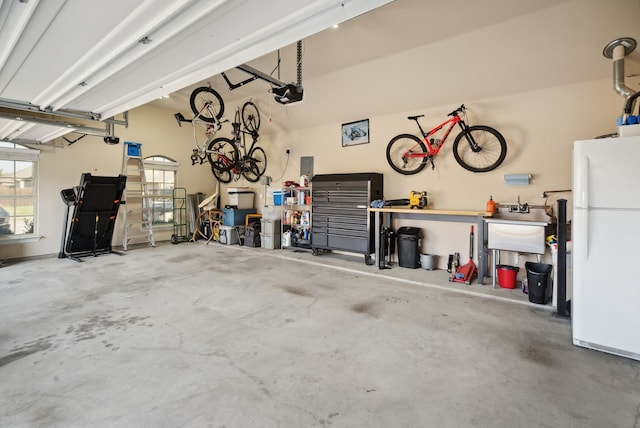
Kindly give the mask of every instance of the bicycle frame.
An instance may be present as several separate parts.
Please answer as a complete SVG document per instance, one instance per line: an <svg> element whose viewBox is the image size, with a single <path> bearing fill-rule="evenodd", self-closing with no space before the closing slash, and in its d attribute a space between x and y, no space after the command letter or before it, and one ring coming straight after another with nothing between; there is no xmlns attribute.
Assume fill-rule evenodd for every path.
<svg viewBox="0 0 640 428"><path fill-rule="evenodd" d="M420 158L436 156L441 149L443 147L455 125L458 124L463 131L467 128L467 126L463 119L458 114L458 109L449 115L453 116L434 128L427 132L425 132L418 120L418 117L414 117L421 133L425 144L428 150L428 153L421 152L417 153L412 151L405 153L405 157L410 158ZM444 135L438 144L432 144L430 137L446 126L448 126Z"/></svg>
<svg viewBox="0 0 640 428"><path fill-rule="evenodd" d="M460 127L460 132L454 137L453 146L453 155L458 164L471 172L485 172L493 170L503 162L506 156L507 149L504 137L495 129L485 125L479 125L469 126L465 121L466 108L464 104L447 115L447 119L432 129L425 131L418 120L425 115L409 116L408 120L414 120L419 128L421 136L412 134L400 134L392 138L387 146L386 153L387 161L395 171L405 175L411 175L423 170L428 160L434 170L434 159L449 138L456 124ZM441 136L441 139L436 139L436 135Z"/></svg>
<svg viewBox="0 0 640 428"><path fill-rule="evenodd" d="M206 149L210 142L214 139L216 134L222 128L222 122L213 114L213 122L208 122L200 119L202 112L208 106L204 106L198 114L191 120L193 134L194 146L193 152L191 156L192 165L195 165L198 160L201 165L207 159L207 155L212 153ZM203 125L206 127L205 134L206 137L202 145L198 145L197 130L197 125Z"/></svg>
<svg viewBox="0 0 640 428"><path fill-rule="evenodd" d="M232 139L238 150L238 159L234 161L230 159L224 154L217 153L219 161L220 161L228 167L231 167L230 170L234 175L239 176L248 167L247 164L250 160L251 154L256 146L258 139L258 133L243 129L240 117L239 110L236 113L235 121L233 123ZM251 135L252 139L251 144L247 150L245 139L247 134ZM213 138L209 138L206 142L212 141Z"/></svg>

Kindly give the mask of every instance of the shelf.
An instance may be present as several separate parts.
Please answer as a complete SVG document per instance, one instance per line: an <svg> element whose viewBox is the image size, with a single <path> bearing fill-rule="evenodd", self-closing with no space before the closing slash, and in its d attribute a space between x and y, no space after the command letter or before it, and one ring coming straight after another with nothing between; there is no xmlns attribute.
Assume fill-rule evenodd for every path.
<svg viewBox="0 0 640 428"><path fill-rule="evenodd" d="M311 191L310 187L290 187L283 189L283 193L292 195L284 198L282 208L282 227L283 241L285 241L285 233L290 234L290 245L283 245L282 248L296 248L311 249L311 242L310 237L312 220L311 219L311 213L312 207L310 203L311 195ZM296 238L295 235L302 236L309 236L309 239L304 239ZM299 199L304 192L305 198L304 202ZM295 217L295 222L290 221Z"/></svg>

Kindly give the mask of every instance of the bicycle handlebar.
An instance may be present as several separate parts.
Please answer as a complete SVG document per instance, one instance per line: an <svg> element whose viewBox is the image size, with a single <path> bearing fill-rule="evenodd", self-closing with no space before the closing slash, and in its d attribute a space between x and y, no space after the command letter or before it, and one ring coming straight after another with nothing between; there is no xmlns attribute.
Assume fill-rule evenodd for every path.
<svg viewBox="0 0 640 428"><path fill-rule="evenodd" d="M448 116L457 116L459 112L460 113L463 113L466 109L466 108L463 103L461 106L450 113L449 112Z"/></svg>

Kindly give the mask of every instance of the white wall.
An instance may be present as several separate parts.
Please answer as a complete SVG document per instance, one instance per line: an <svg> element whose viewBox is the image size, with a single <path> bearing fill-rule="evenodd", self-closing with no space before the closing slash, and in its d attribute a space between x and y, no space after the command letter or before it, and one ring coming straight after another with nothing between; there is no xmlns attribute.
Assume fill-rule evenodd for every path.
<svg viewBox="0 0 640 428"><path fill-rule="evenodd" d="M405 176L391 170L385 158L386 145L394 135L404 132L414 133L415 126L405 118L412 114L427 114L422 123L433 126L439 123L456 105L420 109L370 118L371 144L341 147L340 123L290 132L278 139L278 147L293 146L293 158L283 180L296 179L299 175L299 156L314 155L314 170L316 174L360 172L380 172L384 174L385 199L407 198L411 190L427 191L431 209L483 211L490 194L498 202L515 202L519 194L522 202L541 206L545 201L541 196L543 191L571 189L572 142L577 139L591 138L615 131L616 118L621 108L621 97L613 92L609 79L489 99L466 101L473 123L493 126L501 132L507 140L508 152L505 162L497 170L486 173L473 173L465 170L458 165L451 152L451 141L436 158L436 167L433 171L428 167L417 175ZM423 252L441 255L440 268L446 261L444 256L457 251L466 257L468 253L468 228L458 224L406 220L397 222L396 226L411 224L424 228ZM530 185L512 186L506 184L502 176L513 173L530 173L533 177ZM558 197L569 200L569 218L572 198L570 192L552 196L549 202L555 206Z"/></svg>
<svg viewBox="0 0 640 428"><path fill-rule="evenodd" d="M604 45L616 37L635 36L640 6L637 1L615 0L620 7L609 8L594 0L577 0L543 12L524 16L516 20L462 34L440 45L429 45L304 81L305 98L302 104L286 107L276 104L265 91L254 98L262 113L261 143L268 155L267 175L274 178L273 187L279 187L284 180L298 180L300 156L314 156L314 173L383 172L385 180L385 198L405 198L411 190L427 190L431 208L482 210L490 194L499 202L513 202L519 196L524 203L542 204L541 192L571 187L571 141L615 132L615 122L624 100L613 91L611 79L584 80L589 74L575 69L576 81L548 88L546 73L553 73L558 64L546 62L544 49L534 42L539 35L533 31L551 31L555 39L570 41L569 46L549 46L548 49L571 49L570 43L588 44L593 56L600 56ZM468 106L470 123L494 126L507 138L508 158L497 170L477 175L462 169L451 155L451 140L436 159L436 171L427 168L415 176L403 176L391 170L385 159L385 149L389 140L398 133L415 132L415 126L405 118L411 114L426 114L422 122L426 126L437 124L461 102ZM39 166L39 206L37 223L41 241L0 246L0 259L58 253L64 208L59 190L77 185L82 172L114 176L121 171L122 145L110 146L103 143L101 138L87 137L70 146L43 149ZM115 127L120 139L142 143L143 155L164 155L179 161L178 186L187 188L188 193L202 192L208 195L215 191L215 181L208 165L191 166L192 135L190 126L177 127L172 111L146 105L130 112L130 128ZM467 254L468 228L444 223L423 224L425 232L423 251L443 255L456 251ZM371 143L341 148L340 124L364 118L370 118ZM546 64L525 77L537 89L500 91L501 84L520 62L532 61ZM443 80L433 76L436 70L446 74L447 66L456 71L456 96L433 98L429 96ZM460 57L437 56L439 62L433 63L434 54L461 51L479 43L487 44L490 55L477 51L472 61L460 63ZM528 172L534 176L530 185L514 187L504 184L503 174ZM483 61L501 61L506 72L498 75L477 72ZM258 209L267 203L264 187L241 180L228 186L249 186L255 190ZM304 117L323 118L306 127ZM610 76L611 64L602 57L602 65ZM496 52L497 40L509 39L510 51L502 42ZM229 103L226 116L231 118L236 105ZM221 206L229 203L223 187L221 194ZM627 84L637 86L637 78L631 78ZM590 36L597 24L599 37ZM289 158L284 153L286 147L292 149ZM445 48L453 45L458 49L451 51ZM526 53L515 50L526 46ZM119 231L113 244L118 244Z"/></svg>
<svg viewBox="0 0 640 428"><path fill-rule="evenodd" d="M0 259L25 257L58 253L60 247L65 206L60 197L60 190L78 185L82 173L88 172L94 175L115 176L122 172L123 144L106 145L101 138L88 136L70 145L65 142L62 148L42 146L38 171L38 193L37 232L42 238L36 242L0 245ZM215 180L208 164L192 166L190 159L192 144L191 127L179 128L171 112L153 107L144 107L130 111L128 128L117 126L116 133L122 142L127 141L142 143L142 156L161 155L174 159L180 164L177 185L188 189L189 193L202 192L209 195L215 188ZM113 246L122 245L121 233L118 229L114 235ZM168 239L170 233L158 233L159 239ZM70 140L78 135L69 135Z"/></svg>

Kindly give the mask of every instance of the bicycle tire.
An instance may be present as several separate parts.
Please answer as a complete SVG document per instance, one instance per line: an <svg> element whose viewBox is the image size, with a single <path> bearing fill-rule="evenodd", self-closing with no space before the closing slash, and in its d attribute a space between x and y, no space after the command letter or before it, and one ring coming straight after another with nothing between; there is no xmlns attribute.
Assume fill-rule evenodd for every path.
<svg viewBox="0 0 640 428"><path fill-rule="evenodd" d="M244 159L243 164L243 176L250 182L257 182L264 173L266 169L267 160L266 155L264 151L261 147L255 147L248 156Z"/></svg>
<svg viewBox="0 0 640 428"><path fill-rule="evenodd" d="M253 183L258 182L260 177L258 174L257 165L256 167L255 163L248 159L246 164L242 171L242 174L245 179L249 182Z"/></svg>
<svg viewBox="0 0 640 428"><path fill-rule="evenodd" d="M206 122L213 123L217 120L221 119L224 113L224 103L221 96L213 89L209 87L198 87L191 93L190 100L190 105L194 115L199 115L199 118Z"/></svg>
<svg viewBox="0 0 640 428"><path fill-rule="evenodd" d="M249 101L245 102L242 108L242 121L245 127L249 132L253 133L257 133L259 129L260 125L260 116L259 111L256 105L253 102Z"/></svg>
<svg viewBox="0 0 640 428"><path fill-rule="evenodd" d="M219 182L224 184L229 183L231 182L232 178L232 174L230 170L226 170L224 171L218 170L212 167L212 172L214 176Z"/></svg>
<svg viewBox="0 0 640 428"><path fill-rule="evenodd" d="M219 171L228 171L236 165L238 158L238 149L233 140L225 137L219 137L210 142L207 148L207 158L212 168Z"/></svg>
<svg viewBox="0 0 640 428"><path fill-rule="evenodd" d="M254 147L250 154L251 159L255 161L257 168L259 177L265 173L267 165L267 157L265 151L260 147Z"/></svg>
<svg viewBox="0 0 640 428"><path fill-rule="evenodd" d="M474 172L486 172L491 171L500 166L506 157L507 151L507 146L504 138L496 129L483 125L472 126L461 132L456 138L453 145L453 150L454 156L459 165L468 170ZM474 151L467 139L468 134L472 136L479 149Z"/></svg>
<svg viewBox="0 0 640 428"><path fill-rule="evenodd" d="M395 171L405 175L412 175L417 173L424 169L428 156L405 159L404 154L410 151L418 153L417 148L419 147L421 153L428 153L427 148L423 141L416 136L411 134L401 134L394 137L388 144L386 150L386 157L389 164Z"/></svg>

